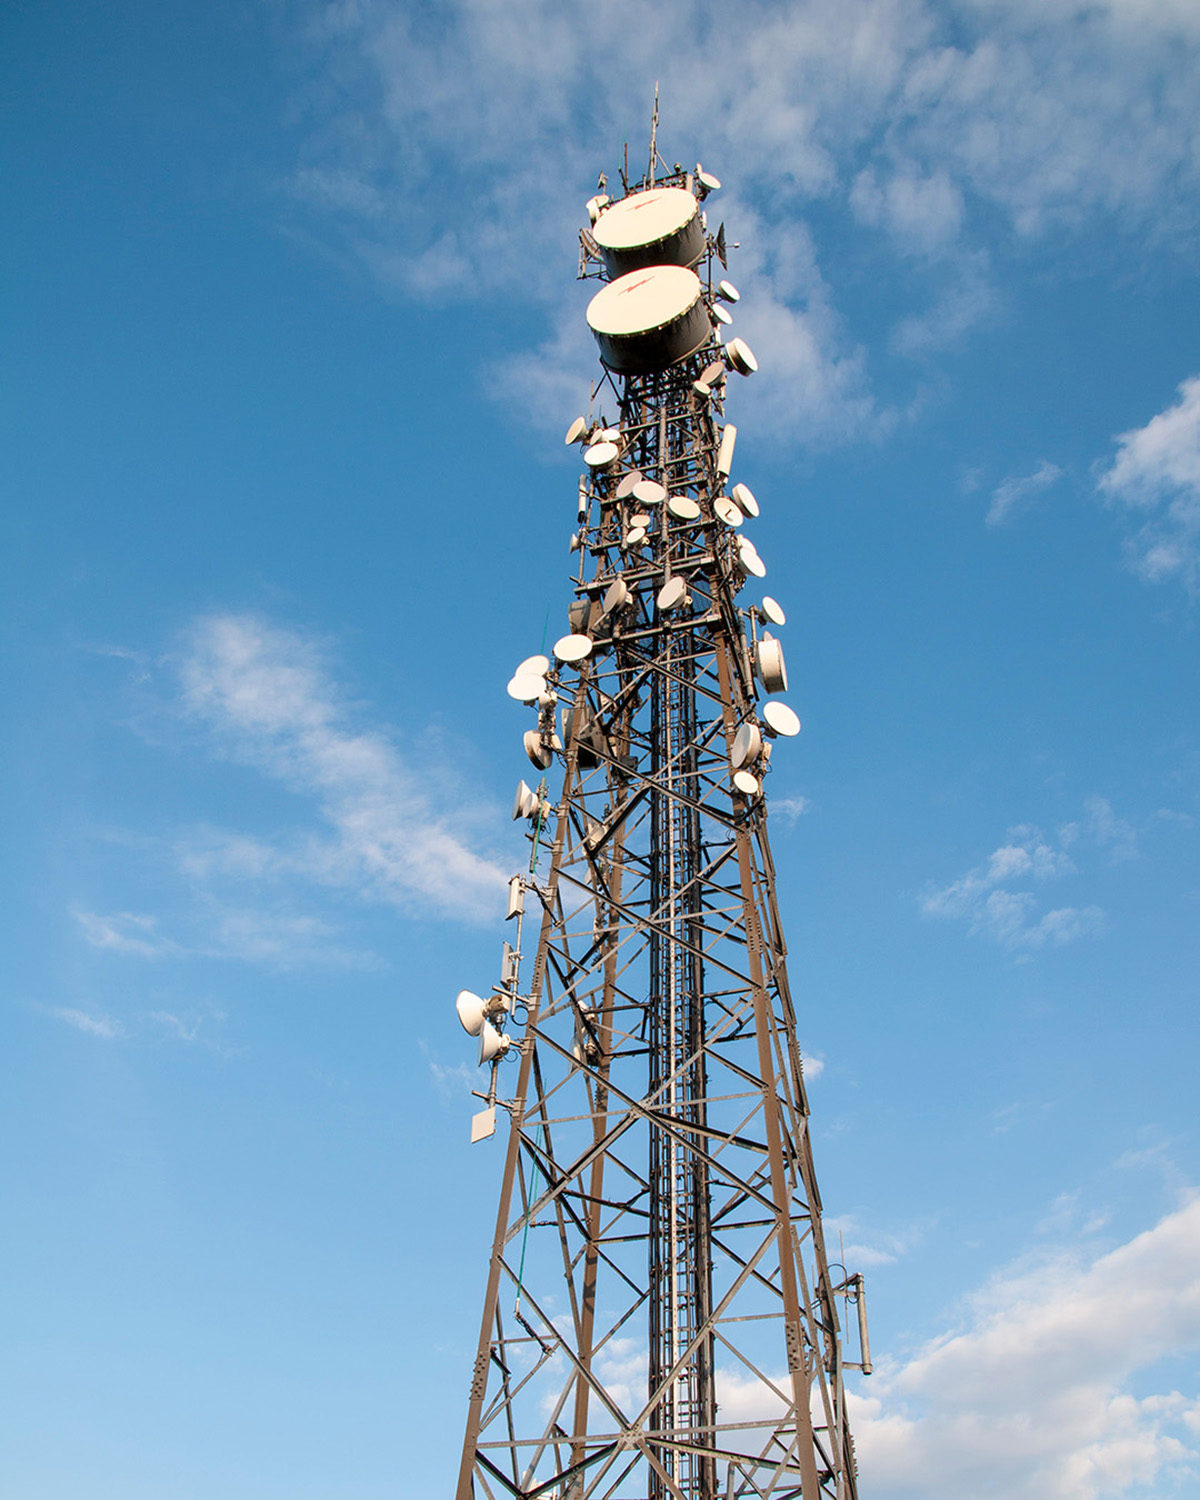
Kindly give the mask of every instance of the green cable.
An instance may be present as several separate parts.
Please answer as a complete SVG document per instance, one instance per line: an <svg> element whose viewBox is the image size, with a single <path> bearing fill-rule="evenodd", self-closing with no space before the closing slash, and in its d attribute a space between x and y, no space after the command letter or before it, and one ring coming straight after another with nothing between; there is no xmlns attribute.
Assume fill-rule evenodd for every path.
<svg viewBox="0 0 1200 1500"><path fill-rule="evenodd" d="M520 1300L523 1284L523 1277L525 1265L527 1241L539 1168L535 1157L531 1170L529 1208L525 1216L525 1221L523 1229L521 1251L514 1308L514 1318L520 1315Z"/></svg>

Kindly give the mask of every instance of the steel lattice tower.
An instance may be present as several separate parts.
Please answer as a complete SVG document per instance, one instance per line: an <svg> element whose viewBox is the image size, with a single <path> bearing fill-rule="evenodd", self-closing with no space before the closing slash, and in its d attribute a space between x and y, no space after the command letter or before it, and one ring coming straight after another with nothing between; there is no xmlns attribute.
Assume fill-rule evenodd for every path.
<svg viewBox="0 0 1200 1500"><path fill-rule="evenodd" d="M857 1499L856 1470L846 1417L837 1300L859 1307L860 1367L869 1371L859 1278L828 1262L809 1138L809 1117L761 786L776 729L795 732L787 710L768 713L758 690L786 685L780 647L764 629L763 607L738 604L744 585L764 570L740 529L744 510L725 496L736 430L724 421L725 370L754 366L748 349L722 345L713 259L725 260L724 232L710 237L700 204L715 179L662 165L652 142L649 174L617 203L667 187L694 195L699 256L652 246L699 271L699 345L612 355L593 405L610 396L620 416L609 430L584 421L588 475L581 481L570 637L520 669L509 692L538 706L525 748L536 766L555 771L555 790L521 788L514 816L528 818L534 859L510 890L516 942L506 945L501 979L487 999L460 995L460 1013L493 1070L476 1136L492 1131L497 1103L511 1121L456 1499L632 1500ZM585 229L580 274L620 272ZM617 374L621 362L654 366Z"/></svg>

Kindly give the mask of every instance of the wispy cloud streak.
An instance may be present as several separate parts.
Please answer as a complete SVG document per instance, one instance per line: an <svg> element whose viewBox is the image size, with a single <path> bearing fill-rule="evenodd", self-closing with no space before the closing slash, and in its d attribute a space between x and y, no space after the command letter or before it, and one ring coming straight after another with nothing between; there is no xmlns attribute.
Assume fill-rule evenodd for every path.
<svg viewBox="0 0 1200 1500"><path fill-rule="evenodd" d="M990 506L985 519L990 528L1008 523L1016 510L1028 500L1053 485L1062 476L1062 470L1056 465L1043 458L1032 473L1024 476L1011 476L1004 479L993 492Z"/></svg>
<svg viewBox="0 0 1200 1500"><path fill-rule="evenodd" d="M248 615L213 615L196 623L179 670L186 712L209 728L221 753L258 770L292 790L315 798L332 838L309 838L287 849L238 834L203 836L179 851L185 867L198 876L217 874L259 879L284 873L348 887L371 899L387 901L409 910L477 919L493 913L507 877L499 867L471 848L448 816L432 807L389 737L382 730L356 729L319 648L296 632Z"/></svg>

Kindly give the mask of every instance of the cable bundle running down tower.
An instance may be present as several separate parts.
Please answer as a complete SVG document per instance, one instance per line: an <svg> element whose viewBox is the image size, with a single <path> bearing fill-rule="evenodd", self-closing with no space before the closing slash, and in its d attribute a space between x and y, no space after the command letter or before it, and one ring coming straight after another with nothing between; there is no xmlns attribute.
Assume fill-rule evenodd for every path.
<svg viewBox="0 0 1200 1500"><path fill-rule="evenodd" d="M743 340L721 341L737 289L714 278L714 258L725 264L724 228L710 236L702 203L720 184L707 173L666 167L652 142L649 172L614 202L602 192L589 203L579 274L606 280L587 310L619 420L578 419L566 439L585 443L569 633L517 669L508 692L538 712L524 748L538 770L561 769L559 795L520 785L513 817L528 819L534 850L528 877L514 877L508 903L517 941L506 945L501 979L487 999L461 992L458 1012L492 1074L473 1139L492 1134L498 1105L512 1120L456 1500L629 1500L857 1500L856 1471L845 1406L838 1300L857 1307L861 1368L869 1373L861 1279L827 1261L762 786L774 747L800 730L796 715L777 695L787 689L782 646L767 627L786 623L775 601L738 602L766 569L742 525L759 512L751 491L731 479L736 428L723 420L727 374L757 369Z"/></svg>

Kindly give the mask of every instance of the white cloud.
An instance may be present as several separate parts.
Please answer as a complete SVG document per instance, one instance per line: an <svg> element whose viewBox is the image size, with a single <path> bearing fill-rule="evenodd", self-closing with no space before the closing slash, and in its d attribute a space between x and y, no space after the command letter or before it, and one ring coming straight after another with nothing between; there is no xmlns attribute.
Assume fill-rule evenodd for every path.
<svg viewBox="0 0 1200 1500"><path fill-rule="evenodd" d="M932 303L924 311L900 317L888 341L892 350L905 357L921 359L958 345L967 333L994 314L998 306L998 298L992 282L988 257L982 251L957 254L952 264L942 269Z"/></svg>
<svg viewBox="0 0 1200 1500"><path fill-rule="evenodd" d="M178 951L176 944L157 935L157 918L151 915L120 912L108 916L77 909L73 914L88 944L95 948L125 955L154 958Z"/></svg>
<svg viewBox="0 0 1200 1500"><path fill-rule="evenodd" d="M437 772L441 806L431 804L429 772L414 773L388 730L365 724L339 691L329 661L315 642L258 616L212 615L195 622L175 663L179 693L171 709L200 727L205 748L224 759L248 766L296 794L300 816L293 826L266 836L203 824L161 839L113 839L169 863L175 880L164 888L162 913L76 909L73 918L91 948L129 958L237 960L284 969L313 964L359 969L378 967L380 959L346 934L345 912L330 897L391 905L416 918L438 916L475 921L499 916L507 883L506 873L474 846L477 829L490 815L444 768ZM154 878L161 885L164 870L156 863Z"/></svg>
<svg viewBox="0 0 1200 1500"><path fill-rule="evenodd" d="M1095 844L1105 849L1113 863L1137 857L1139 843L1138 832L1130 822L1116 815L1107 799L1096 795L1085 799L1086 831Z"/></svg>
<svg viewBox="0 0 1200 1500"><path fill-rule="evenodd" d="M185 1019L172 1012L157 1010L146 1013L149 1019L155 1022L170 1033L177 1039L190 1045L195 1044L200 1037L200 1021L195 1018Z"/></svg>
<svg viewBox="0 0 1200 1500"><path fill-rule="evenodd" d="M1098 935L1103 929L1104 917L1098 906L1062 907L1037 915L1038 899L1032 890L1011 888L1015 885L1041 884L1075 873L1076 867L1064 848L1055 848L1035 826L1023 825L1009 830L1006 841L982 863L945 887L929 886L920 899L920 910L928 917L965 920L969 934L984 937L1011 949L1025 952L1065 945L1081 937Z"/></svg>
<svg viewBox="0 0 1200 1500"><path fill-rule="evenodd" d="M829 1253L851 1273L890 1264L906 1255L921 1238L920 1232L915 1230L902 1234L884 1231L865 1231L853 1216L835 1216L825 1215L824 1222ZM836 1244L836 1256L833 1248Z"/></svg>
<svg viewBox="0 0 1200 1500"><path fill-rule="evenodd" d="M662 154L698 152L740 195L710 199L710 210L747 246L732 273L753 283L739 309L739 330L762 345L771 379L790 385L786 401L802 416L796 437L857 438L876 420L861 342L839 323L833 291L810 292L769 271L759 279L745 272L751 242L804 245L817 214L840 226L848 217L880 231L898 259L879 268L903 299L893 349L922 357L956 339L995 307L988 254L1010 243L1102 224L1140 237L1194 238L1200 163L1194 148L1200 113L1194 78L1199 30L1187 0L1129 0L1081 7L1072 0L966 0L946 8L927 0L807 0L785 7L749 0L717 24L703 0L666 0L651 11L631 0L614 0L602 7L546 0L447 0L433 19L395 0L312 5L307 35L312 82L300 98L304 144L290 185L298 201L387 286L415 297L474 300L502 295L510 305L549 308L553 325L581 316L584 289L572 287L580 211L601 167L613 173L620 141L629 141L633 177L641 174L653 82L662 81ZM529 390L545 372L538 361L524 372ZM824 245L812 265L838 265Z"/></svg>
<svg viewBox="0 0 1200 1500"><path fill-rule="evenodd" d="M205 936L195 950L198 955L266 964L276 968L291 969L316 963L355 969L369 969L377 966L379 961L372 953L358 950L337 941L338 929L332 924L315 916L284 910L261 910L234 903L210 902L208 906Z"/></svg>
<svg viewBox="0 0 1200 1500"><path fill-rule="evenodd" d="M440 1095L457 1100L464 1095L470 1097L480 1083L479 1069L463 1062L450 1065L442 1064L431 1057L427 1059L430 1075Z"/></svg>
<svg viewBox="0 0 1200 1500"><path fill-rule="evenodd" d="M1062 476L1062 470L1056 465L1043 458L1032 473L1025 476L1011 476L1004 479L993 492L990 506L986 516L986 524L993 527L1005 524L1011 519L1014 512L1023 502L1053 485Z"/></svg>
<svg viewBox="0 0 1200 1500"><path fill-rule="evenodd" d="M298 876L351 889L364 898L389 902L409 911L479 919L494 914L507 878L502 870L468 846L465 833L432 807L388 735L381 730L355 728L318 648L295 632L251 616L216 615L197 622L180 669L186 710L211 730L222 753L315 800L332 837L302 836L283 844L205 831L180 847L184 870L203 881L218 875L256 881L279 876ZM330 930L314 917L256 912L229 903L217 922L217 946L250 958L276 958L314 947Z"/></svg>
<svg viewBox="0 0 1200 1500"><path fill-rule="evenodd" d="M1200 1400L1171 1388L1138 1397L1128 1389L1136 1375L1144 1391L1159 1360L1200 1349L1200 1200L1193 1199L1136 1239L1087 1263L1064 1255L998 1278L971 1301L964 1329L933 1341L910 1360L884 1370L853 1399L852 1417L865 1485L881 1500L959 1500L960 1496L988 1494L998 1500L1021 1500L1033 1493L1055 1500L1090 1500L1127 1495L1187 1471L1198 1458L1193 1442L1200 1431Z"/></svg>
<svg viewBox="0 0 1200 1500"><path fill-rule="evenodd" d="M1153 583L1177 576L1192 590L1200 583L1200 376L1190 377L1179 386L1177 402L1152 418L1144 427L1121 434L1117 439L1118 452L1110 467L1098 478L1100 492L1148 518L1130 544L1131 563L1142 577Z"/></svg>
<svg viewBox="0 0 1200 1500"><path fill-rule="evenodd" d="M1172 1387L1182 1370L1163 1361L1200 1350L1200 1200L1193 1199L1132 1241L1091 1259L1053 1254L999 1276L966 1303L963 1327L932 1340L908 1360L876 1360L876 1374L847 1395L863 1490L880 1500L950 1500L986 1496L991 1500L1117 1500L1126 1496L1177 1493L1175 1481L1195 1481L1200 1431L1200 1399ZM755 1377L729 1367L717 1372L722 1417L747 1422L777 1414L780 1404Z"/></svg>
<svg viewBox="0 0 1200 1500"><path fill-rule="evenodd" d="M929 174L911 163L900 163L881 185L875 167L865 168L854 180L849 196L850 205L861 222L887 228L903 246L925 253L935 251L957 237L962 224L964 208L962 191L943 168Z"/></svg>
<svg viewBox="0 0 1200 1500"><path fill-rule="evenodd" d="M105 1015L95 1015L70 1007L50 1008L51 1015L85 1034L108 1040L117 1038L123 1035L123 1029L118 1021Z"/></svg>
<svg viewBox="0 0 1200 1500"><path fill-rule="evenodd" d="M781 820L789 828L794 826L800 817L808 813L811 808L811 800L803 795L794 795L777 799L772 798L769 802L769 810L776 820Z"/></svg>

